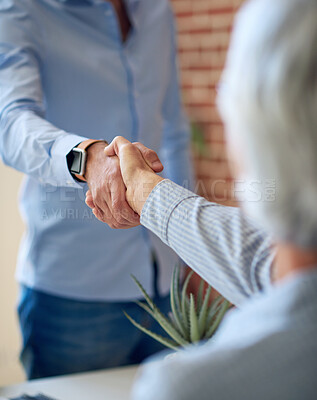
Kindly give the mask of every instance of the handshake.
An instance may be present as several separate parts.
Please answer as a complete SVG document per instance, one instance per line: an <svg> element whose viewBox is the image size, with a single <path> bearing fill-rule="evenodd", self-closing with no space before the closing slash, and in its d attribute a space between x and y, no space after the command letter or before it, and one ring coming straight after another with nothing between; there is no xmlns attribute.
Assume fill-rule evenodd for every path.
<svg viewBox="0 0 317 400"><path fill-rule="evenodd" d="M113 140L111 144L105 147L101 142L94 145L89 149L86 170L86 176L89 189L86 194L86 203L92 210L94 214L99 220L108 224L111 228L118 229L126 229L140 225L140 217L143 206L154 187L163 179L156 174L163 170L163 166L157 154L140 143L132 143L119 135Z"/></svg>

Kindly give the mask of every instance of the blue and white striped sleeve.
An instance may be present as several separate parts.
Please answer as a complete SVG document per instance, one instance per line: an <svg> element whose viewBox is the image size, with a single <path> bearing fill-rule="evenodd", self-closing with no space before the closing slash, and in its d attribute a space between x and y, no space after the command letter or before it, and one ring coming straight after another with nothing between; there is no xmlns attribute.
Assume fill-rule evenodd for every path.
<svg viewBox="0 0 317 400"><path fill-rule="evenodd" d="M142 210L141 223L157 235L161 240L172 248L190 267L235 305L241 305L247 298L265 289L271 285L271 268L274 257L274 252L271 239L264 231L260 229L237 208L222 206L208 201L168 180L163 180L153 189Z"/></svg>

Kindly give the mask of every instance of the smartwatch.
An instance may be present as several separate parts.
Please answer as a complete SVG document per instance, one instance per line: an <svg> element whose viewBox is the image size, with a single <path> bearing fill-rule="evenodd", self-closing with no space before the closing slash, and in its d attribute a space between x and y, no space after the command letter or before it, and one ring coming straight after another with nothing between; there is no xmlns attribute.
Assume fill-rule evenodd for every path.
<svg viewBox="0 0 317 400"><path fill-rule="evenodd" d="M75 147L71 151L68 155L67 158L68 163L71 174L79 181L86 182L85 175L86 164L87 158L87 149L92 145L98 142L104 142L106 147L108 143L103 140L99 140L89 139L80 143Z"/></svg>

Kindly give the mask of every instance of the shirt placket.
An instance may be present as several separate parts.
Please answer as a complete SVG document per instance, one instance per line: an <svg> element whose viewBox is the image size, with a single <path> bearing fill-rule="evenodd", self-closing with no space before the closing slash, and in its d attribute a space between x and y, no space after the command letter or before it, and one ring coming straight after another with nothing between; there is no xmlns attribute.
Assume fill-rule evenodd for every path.
<svg viewBox="0 0 317 400"><path fill-rule="evenodd" d="M131 20L132 27L128 37L125 42L122 41L121 32L117 15L111 3L105 1L101 2L98 1L98 6L102 9L106 19L106 23L111 24L113 37L118 49L123 67L126 74L127 92L128 99L131 118L131 141L137 141L139 136L139 128L138 103L139 93L136 88L136 77L133 70L131 57L129 53L129 48L135 37L137 28L130 9L128 9L129 16Z"/></svg>

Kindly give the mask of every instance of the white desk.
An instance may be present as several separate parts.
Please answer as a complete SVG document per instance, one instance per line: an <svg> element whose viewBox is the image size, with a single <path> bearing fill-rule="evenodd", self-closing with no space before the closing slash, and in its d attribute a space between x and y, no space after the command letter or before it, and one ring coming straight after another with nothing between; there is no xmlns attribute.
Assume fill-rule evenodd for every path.
<svg viewBox="0 0 317 400"><path fill-rule="evenodd" d="M0 399L19 396L23 394L34 395L41 393L59 400L129 400L131 387L138 367L126 367L116 369L72 375L55 378L49 378L36 380L2 388L0 388Z"/></svg>

